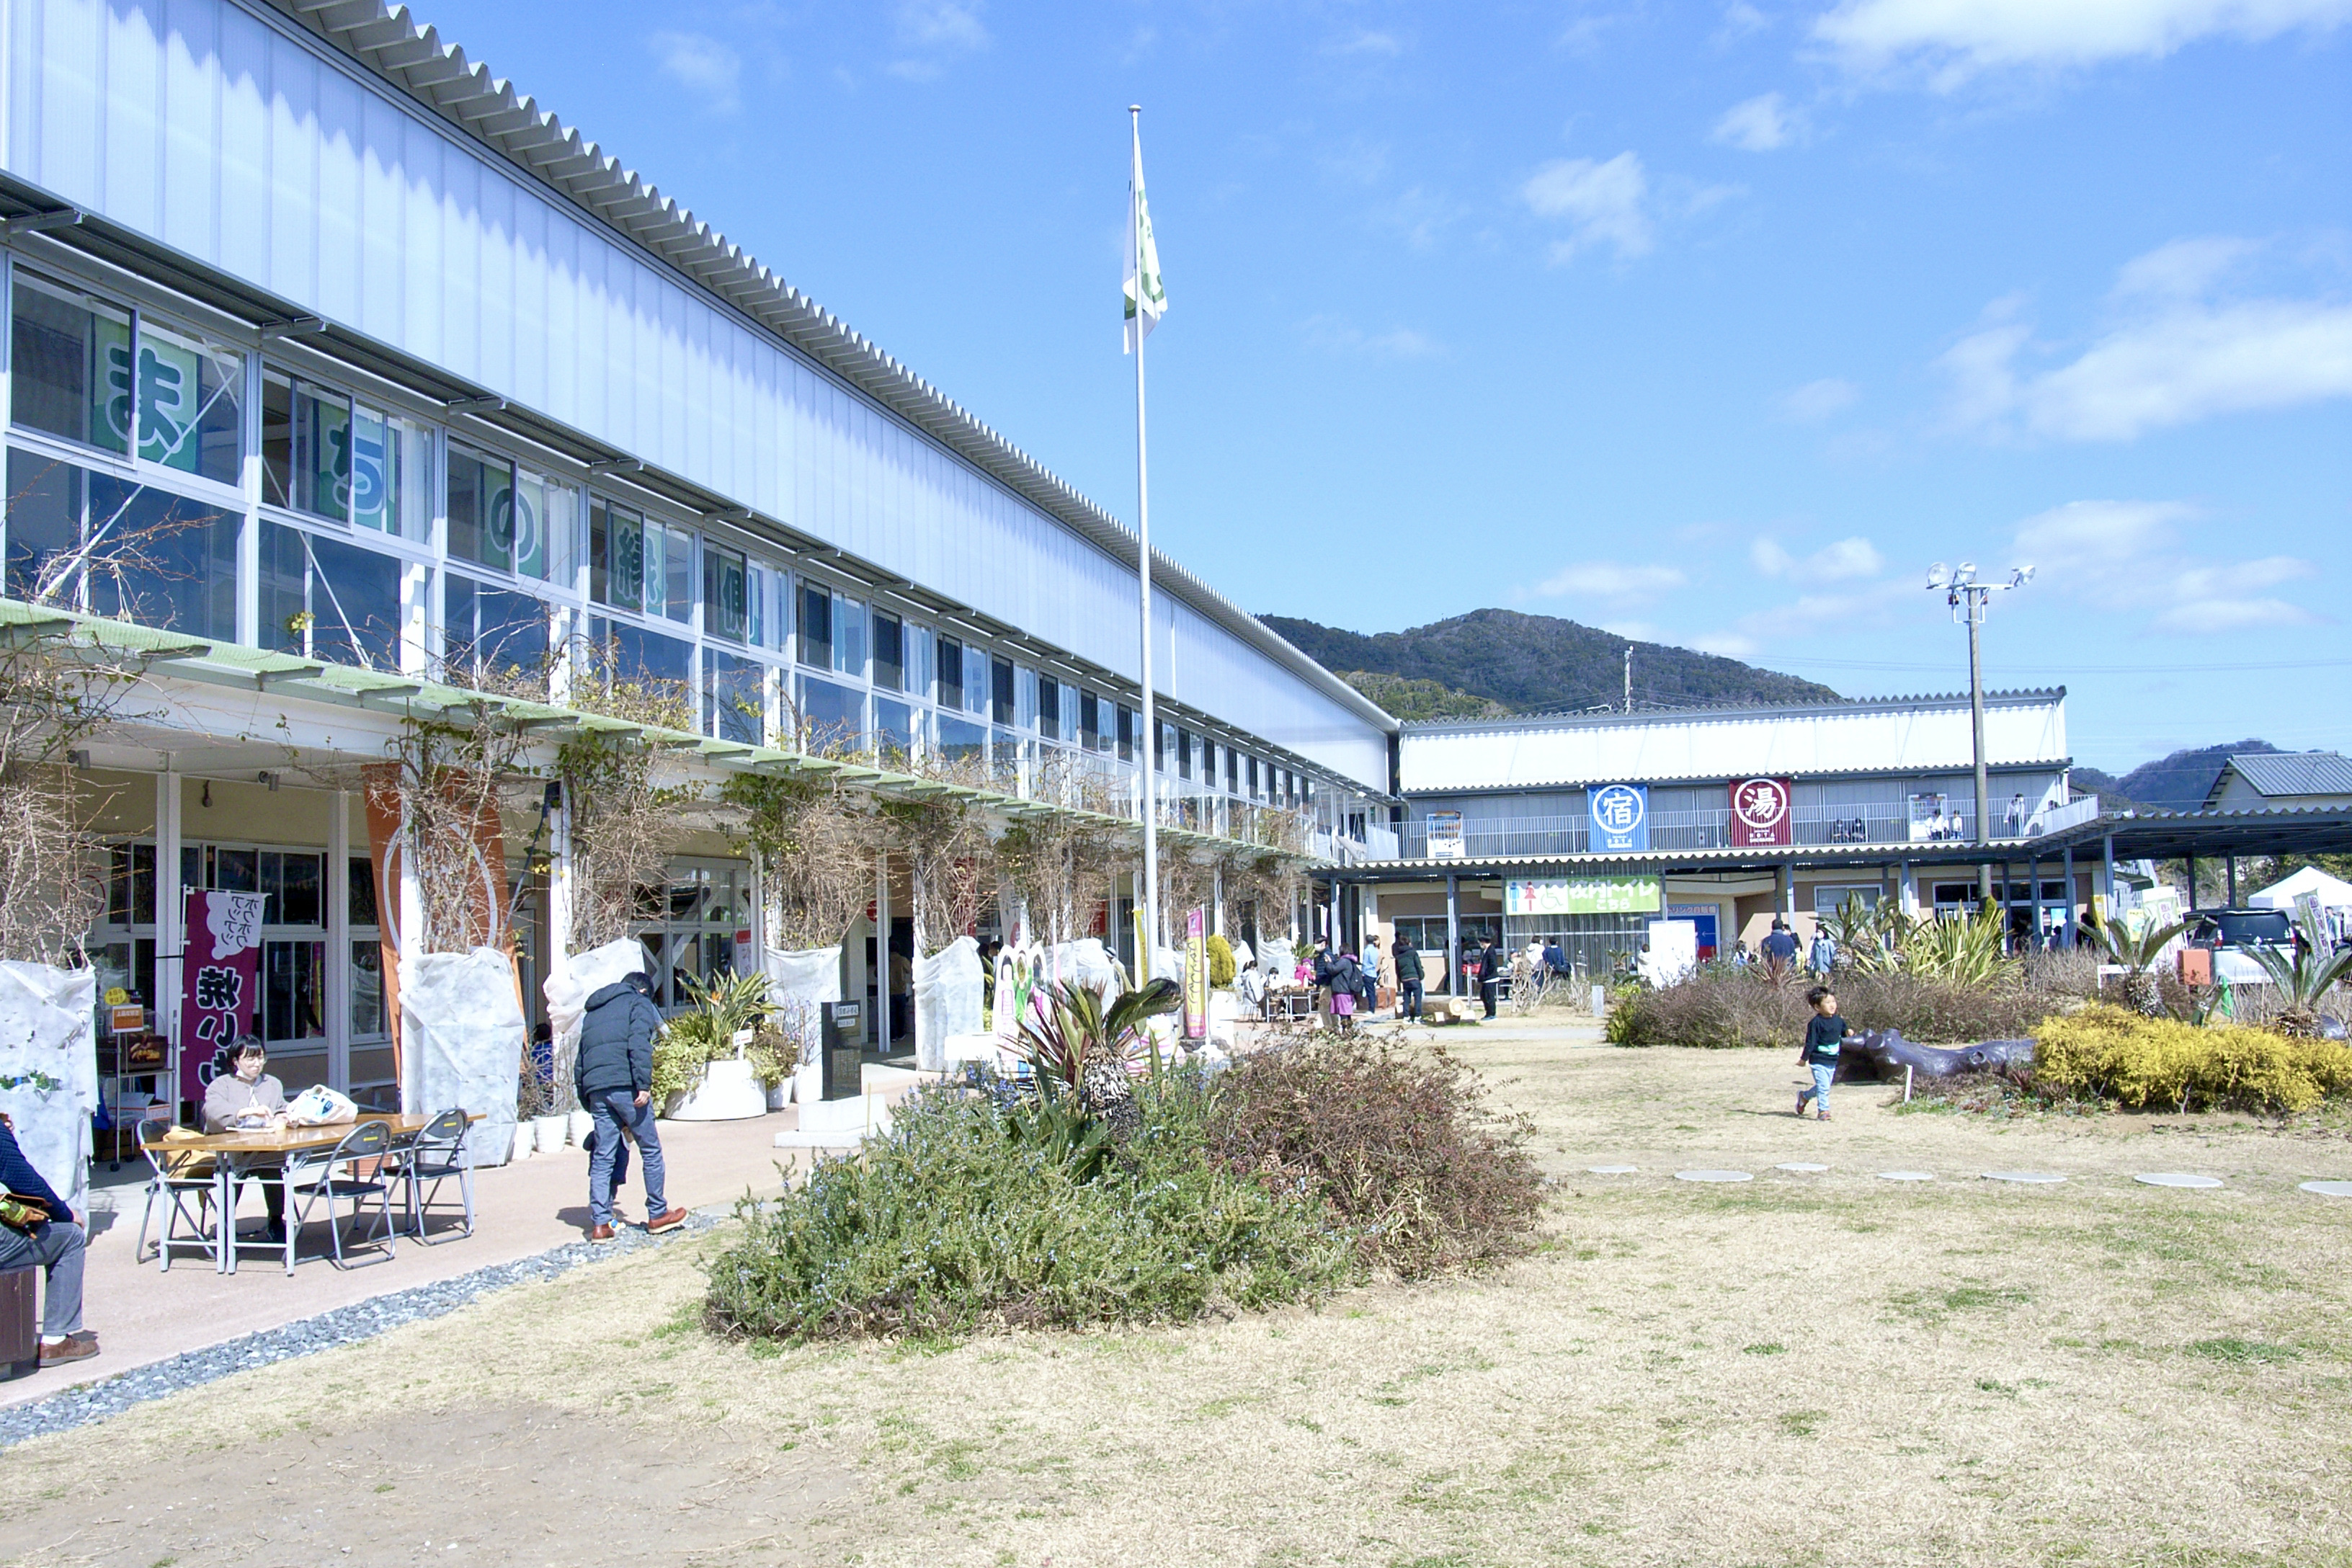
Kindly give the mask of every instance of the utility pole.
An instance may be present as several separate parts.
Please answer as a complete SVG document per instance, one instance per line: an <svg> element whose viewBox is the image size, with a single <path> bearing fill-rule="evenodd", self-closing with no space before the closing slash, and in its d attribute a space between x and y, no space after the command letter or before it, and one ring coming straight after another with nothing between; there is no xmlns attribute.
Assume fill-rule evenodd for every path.
<svg viewBox="0 0 2352 1568"><path fill-rule="evenodd" d="M2011 580L2005 584L1979 584L1974 563L1964 562L1949 571L1940 561L1930 567L1927 585L1929 592L1944 591L1955 622L1964 622L1968 628L1974 787L1974 841L1979 851L1979 904L1992 903L1988 773L1985 742L1985 703L1981 660L1980 632L1992 592L2018 589L2032 580L2035 569L2031 565L2013 570Z"/></svg>
<svg viewBox="0 0 2352 1568"><path fill-rule="evenodd" d="M1633 645L1629 641L1623 651L1623 710L1628 716L1633 712L1632 681Z"/></svg>

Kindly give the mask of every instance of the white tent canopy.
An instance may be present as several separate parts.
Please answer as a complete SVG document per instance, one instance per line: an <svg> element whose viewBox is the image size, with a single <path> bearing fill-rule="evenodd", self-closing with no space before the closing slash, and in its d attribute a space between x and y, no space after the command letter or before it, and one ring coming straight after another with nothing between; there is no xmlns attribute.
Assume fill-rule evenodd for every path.
<svg viewBox="0 0 2352 1568"><path fill-rule="evenodd" d="M2293 910L2298 899L2305 894L2315 894L2317 904L2323 909L2352 909L2352 884L2333 877L2315 867L2305 867L2273 885L2251 895L2247 902L2252 906Z"/></svg>

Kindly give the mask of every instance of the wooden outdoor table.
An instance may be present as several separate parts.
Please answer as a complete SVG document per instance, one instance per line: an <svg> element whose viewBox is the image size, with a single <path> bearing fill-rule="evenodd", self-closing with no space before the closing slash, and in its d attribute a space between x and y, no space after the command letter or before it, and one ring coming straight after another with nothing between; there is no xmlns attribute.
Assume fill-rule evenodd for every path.
<svg viewBox="0 0 2352 1568"><path fill-rule="evenodd" d="M246 1173L269 1158L335 1146L359 1124L382 1121L394 1139L419 1132L435 1119L430 1116L362 1110L352 1121L317 1126L226 1131L172 1140L168 1147L174 1153L215 1155L220 1232L215 1261L216 1272L236 1273L236 1246L234 1206L236 1184ZM468 1122L481 1121L480 1113L471 1113Z"/></svg>

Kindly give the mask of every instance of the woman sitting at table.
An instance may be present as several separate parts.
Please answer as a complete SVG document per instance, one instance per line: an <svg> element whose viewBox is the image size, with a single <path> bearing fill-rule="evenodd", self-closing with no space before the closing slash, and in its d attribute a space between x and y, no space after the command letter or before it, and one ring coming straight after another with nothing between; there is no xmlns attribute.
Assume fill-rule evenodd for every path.
<svg viewBox="0 0 2352 1568"><path fill-rule="evenodd" d="M226 1071L216 1071L205 1093L203 1120L207 1132L276 1131L286 1127L286 1099L279 1080L265 1073L266 1049L258 1036L240 1036L224 1052ZM260 1177L268 1216L267 1239L272 1243L283 1243L285 1195L281 1161L270 1156L250 1160L245 1166L245 1175Z"/></svg>

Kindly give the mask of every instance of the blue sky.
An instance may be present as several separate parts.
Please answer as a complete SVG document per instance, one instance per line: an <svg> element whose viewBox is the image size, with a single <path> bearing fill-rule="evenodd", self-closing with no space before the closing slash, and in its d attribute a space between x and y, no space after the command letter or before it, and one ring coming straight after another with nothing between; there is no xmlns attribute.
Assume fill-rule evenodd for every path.
<svg viewBox="0 0 2352 1568"><path fill-rule="evenodd" d="M1950 689L1965 681L1964 637L1920 584L1932 560L2039 567L2032 585L1996 603L1986 645L1993 685L2066 683L2077 759L2117 770L2175 747L2256 735L2292 748L2352 740L2352 0L1816 0L1801 5L1105 3L1051 6L937 0L832 6L768 0L543 5L427 0L422 16L1115 512L1134 516L1131 363L1118 354L1118 284L1129 101L1144 104L1145 160L1171 310L1150 345L1154 539L1248 608L1384 631L1498 604L1745 658L1860 695Z"/></svg>

